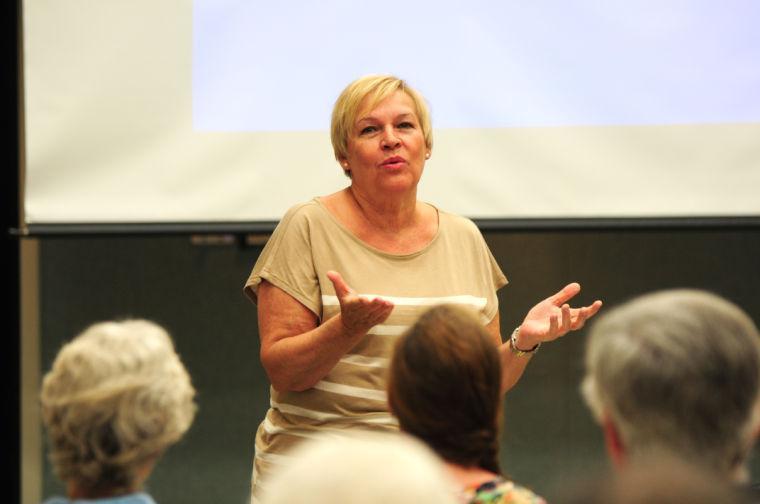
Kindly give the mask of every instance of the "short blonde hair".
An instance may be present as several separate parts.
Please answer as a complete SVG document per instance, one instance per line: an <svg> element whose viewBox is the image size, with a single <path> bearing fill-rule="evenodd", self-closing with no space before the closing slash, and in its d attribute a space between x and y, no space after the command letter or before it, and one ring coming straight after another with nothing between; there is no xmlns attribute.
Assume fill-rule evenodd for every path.
<svg viewBox="0 0 760 504"><path fill-rule="evenodd" d="M352 82L342 91L333 108L331 124L331 139L335 157L339 161L346 159L348 152L348 141L352 133L355 122L365 99L369 99L368 106L372 109L380 102L397 91L403 91L411 98L415 106L415 110L428 150L432 149L432 129L429 109L422 95L403 80L391 75L367 75Z"/></svg>
<svg viewBox="0 0 760 504"><path fill-rule="evenodd" d="M103 322L91 326L60 350L51 369L44 377L41 393L42 415L50 443L50 459L59 478L65 482L73 481L86 488L125 491L134 486L137 470L160 455L163 450L180 439L190 426L195 415L194 390L187 372L175 351L170 337L163 328L148 320L128 320L120 322Z"/></svg>
<svg viewBox="0 0 760 504"><path fill-rule="evenodd" d="M760 392L760 334L751 319L736 305L716 295L703 291L682 289L663 291L639 297L610 311L596 321L591 331L586 350L586 373L582 387L584 397L598 421L608 415L619 430L625 447L631 457L638 458L659 452L672 454L685 460L702 462L718 473L730 476L743 469L752 443Z"/></svg>

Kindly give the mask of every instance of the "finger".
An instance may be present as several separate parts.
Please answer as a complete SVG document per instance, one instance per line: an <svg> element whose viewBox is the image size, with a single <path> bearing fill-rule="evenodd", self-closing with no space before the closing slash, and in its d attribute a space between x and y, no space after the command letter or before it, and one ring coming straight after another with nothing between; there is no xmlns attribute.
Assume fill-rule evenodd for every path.
<svg viewBox="0 0 760 504"><path fill-rule="evenodd" d="M586 318L589 318L595 315L600 309L603 305L603 302L600 300L596 300L593 304L586 308L589 310Z"/></svg>
<svg viewBox="0 0 760 504"><path fill-rule="evenodd" d="M598 312L602 305L602 301L596 300L592 305L580 308L574 315L573 326L573 330L578 329L584 326L586 321L593 316Z"/></svg>
<svg viewBox="0 0 760 504"><path fill-rule="evenodd" d="M552 338L557 333L558 329L558 317L556 313L554 313L550 315L549 322L549 334Z"/></svg>
<svg viewBox="0 0 760 504"><path fill-rule="evenodd" d="M373 298L373 303L380 307L393 309L394 305L393 302L383 298L375 298L374 300Z"/></svg>
<svg viewBox="0 0 760 504"><path fill-rule="evenodd" d="M356 296L345 303L344 311L349 312L353 316L359 318L374 318L380 313L390 312L394 307L392 302L379 298L374 298L370 299L363 297Z"/></svg>
<svg viewBox="0 0 760 504"><path fill-rule="evenodd" d="M360 295L357 298L357 302L362 306L366 307L379 308L391 308L391 309L395 306L392 301L390 301L382 297L371 297Z"/></svg>
<svg viewBox="0 0 760 504"><path fill-rule="evenodd" d="M589 307L582 307L584 308L577 309L573 315L572 320L571 329L576 330L582 328L585 324L585 322L589 315Z"/></svg>
<svg viewBox="0 0 760 504"><path fill-rule="evenodd" d="M559 307L568 301L580 292L581 286L577 283L570 283L561 290L549 298L554 305Z"/></svg>
<svg viewBox="0 0 760 504"><path fill-rule="evenodd" d="M367 328L374 326L383 322L388 318L392 311L393 307L391 304L390 306L383 304L364 304L360 310L353 311L348 317L354 320L354 324Z"/></svg>
<svg viewBox="0 0 760 504"><path fill-rule="evenodd" d="M332 283L335 289L336 295L339 299L341 299L353 293L353 291L346 283L338 272L330 270L326 274L328 278Z"/></svg>
<svg viewBox="0 0 760 504"><path fill-rule="evenodd" d="M378 313L378 318L376 323L378 323L378 324L383 322L389 317L394 307L392 304L389 306L384 306Z"/></svg>
<svg viewBox="0 0 760 504"><path fill-rule="evenodd" d="M561 314L562 318L561 327L562 334L566 333L570 330L572 318L571 317L570 307L567 303L561 306Z"/></svg>

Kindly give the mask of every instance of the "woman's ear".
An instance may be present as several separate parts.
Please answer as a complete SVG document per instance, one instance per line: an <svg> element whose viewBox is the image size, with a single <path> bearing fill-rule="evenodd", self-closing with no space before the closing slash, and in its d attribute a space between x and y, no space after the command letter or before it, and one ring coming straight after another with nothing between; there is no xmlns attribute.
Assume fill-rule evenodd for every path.
<svg viewBox="0 0 760 504"><path fill-rule="evenodd" d="M754 442L760 438L760 399L759 397L753 410L752 424L753 426L753 437L752 442Z"/></svg>
<svg viewBox="0 0 760 504"><path fill-rule="evenodd" d="M350 166L348 160L345 158L340 158L338 161L344 171L344 174L350 178L351 174Z"/></svg>

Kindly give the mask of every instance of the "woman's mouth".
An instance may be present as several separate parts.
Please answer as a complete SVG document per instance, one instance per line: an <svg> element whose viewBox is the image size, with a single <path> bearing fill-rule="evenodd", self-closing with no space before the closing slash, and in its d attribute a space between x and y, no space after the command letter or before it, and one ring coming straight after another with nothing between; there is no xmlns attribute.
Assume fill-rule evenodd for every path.
<svg viewBox="0 0 760 504"><path fill-rule="evenodd" d="M384 168L393 170L394 169L398 169L402 167L406 163L405 159L399 156L394 156L383 161L380 166Z"/></svg>

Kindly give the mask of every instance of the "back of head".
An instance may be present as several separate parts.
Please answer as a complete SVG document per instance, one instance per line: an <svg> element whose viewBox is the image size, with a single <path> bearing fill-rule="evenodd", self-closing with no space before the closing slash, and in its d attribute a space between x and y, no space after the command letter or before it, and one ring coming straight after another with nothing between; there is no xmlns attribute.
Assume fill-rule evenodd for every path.
<svg viewBox="0 0 760 504"><path fill-rule="evenodd" d="M359 504L416 504L423 502L442 504L455 504L455 491L441 463L430 450L420 443L402 434L363 432L340 436L325 434L300 446L292 452L292 462L273 475L272 479L262 490L262 502L269 504L289 504L295 502L307 502L314 504L352 503Z"/></svg>
<svg viewBox="0 0 760 504"><path fill-rule="evenodd" d="M501 369L497 347L473 311L459 306L442 305L433 308L423 314L415 325L397 342L390 367L388 382L388 398L390 409L398 419L402 430L420 438L445 460L466 467L478 467L496 473L500 473L498 460L501 401L500 387Z"/></svg>
<svg viewBox="0 0 760 504"><path fill-rule="evenodd" d="M128 320L121 322L106 322L93 325L62 348L44 379L41 393L42 413L50 443L50 458L58 476L67 483L75 482L78 487L117 494L132 490L138 471L142 470L187 431L195 414L194 389L166 331L154 323L144 320Z"/></svg>
<svg viewBox="0 0 760 504"><path fill-rule="evenodd" d="M608 416L617 428L628 457L636 457L662 451L684 459L702 461L720 474L731 475L742 468L751 445L756 418L760 380L760 336L750 318L737 306L713 294L694 290L672 290L642 296L607 313L593 327L586 350L586 375L583 385L584 396L598 419Z"/></svg>

